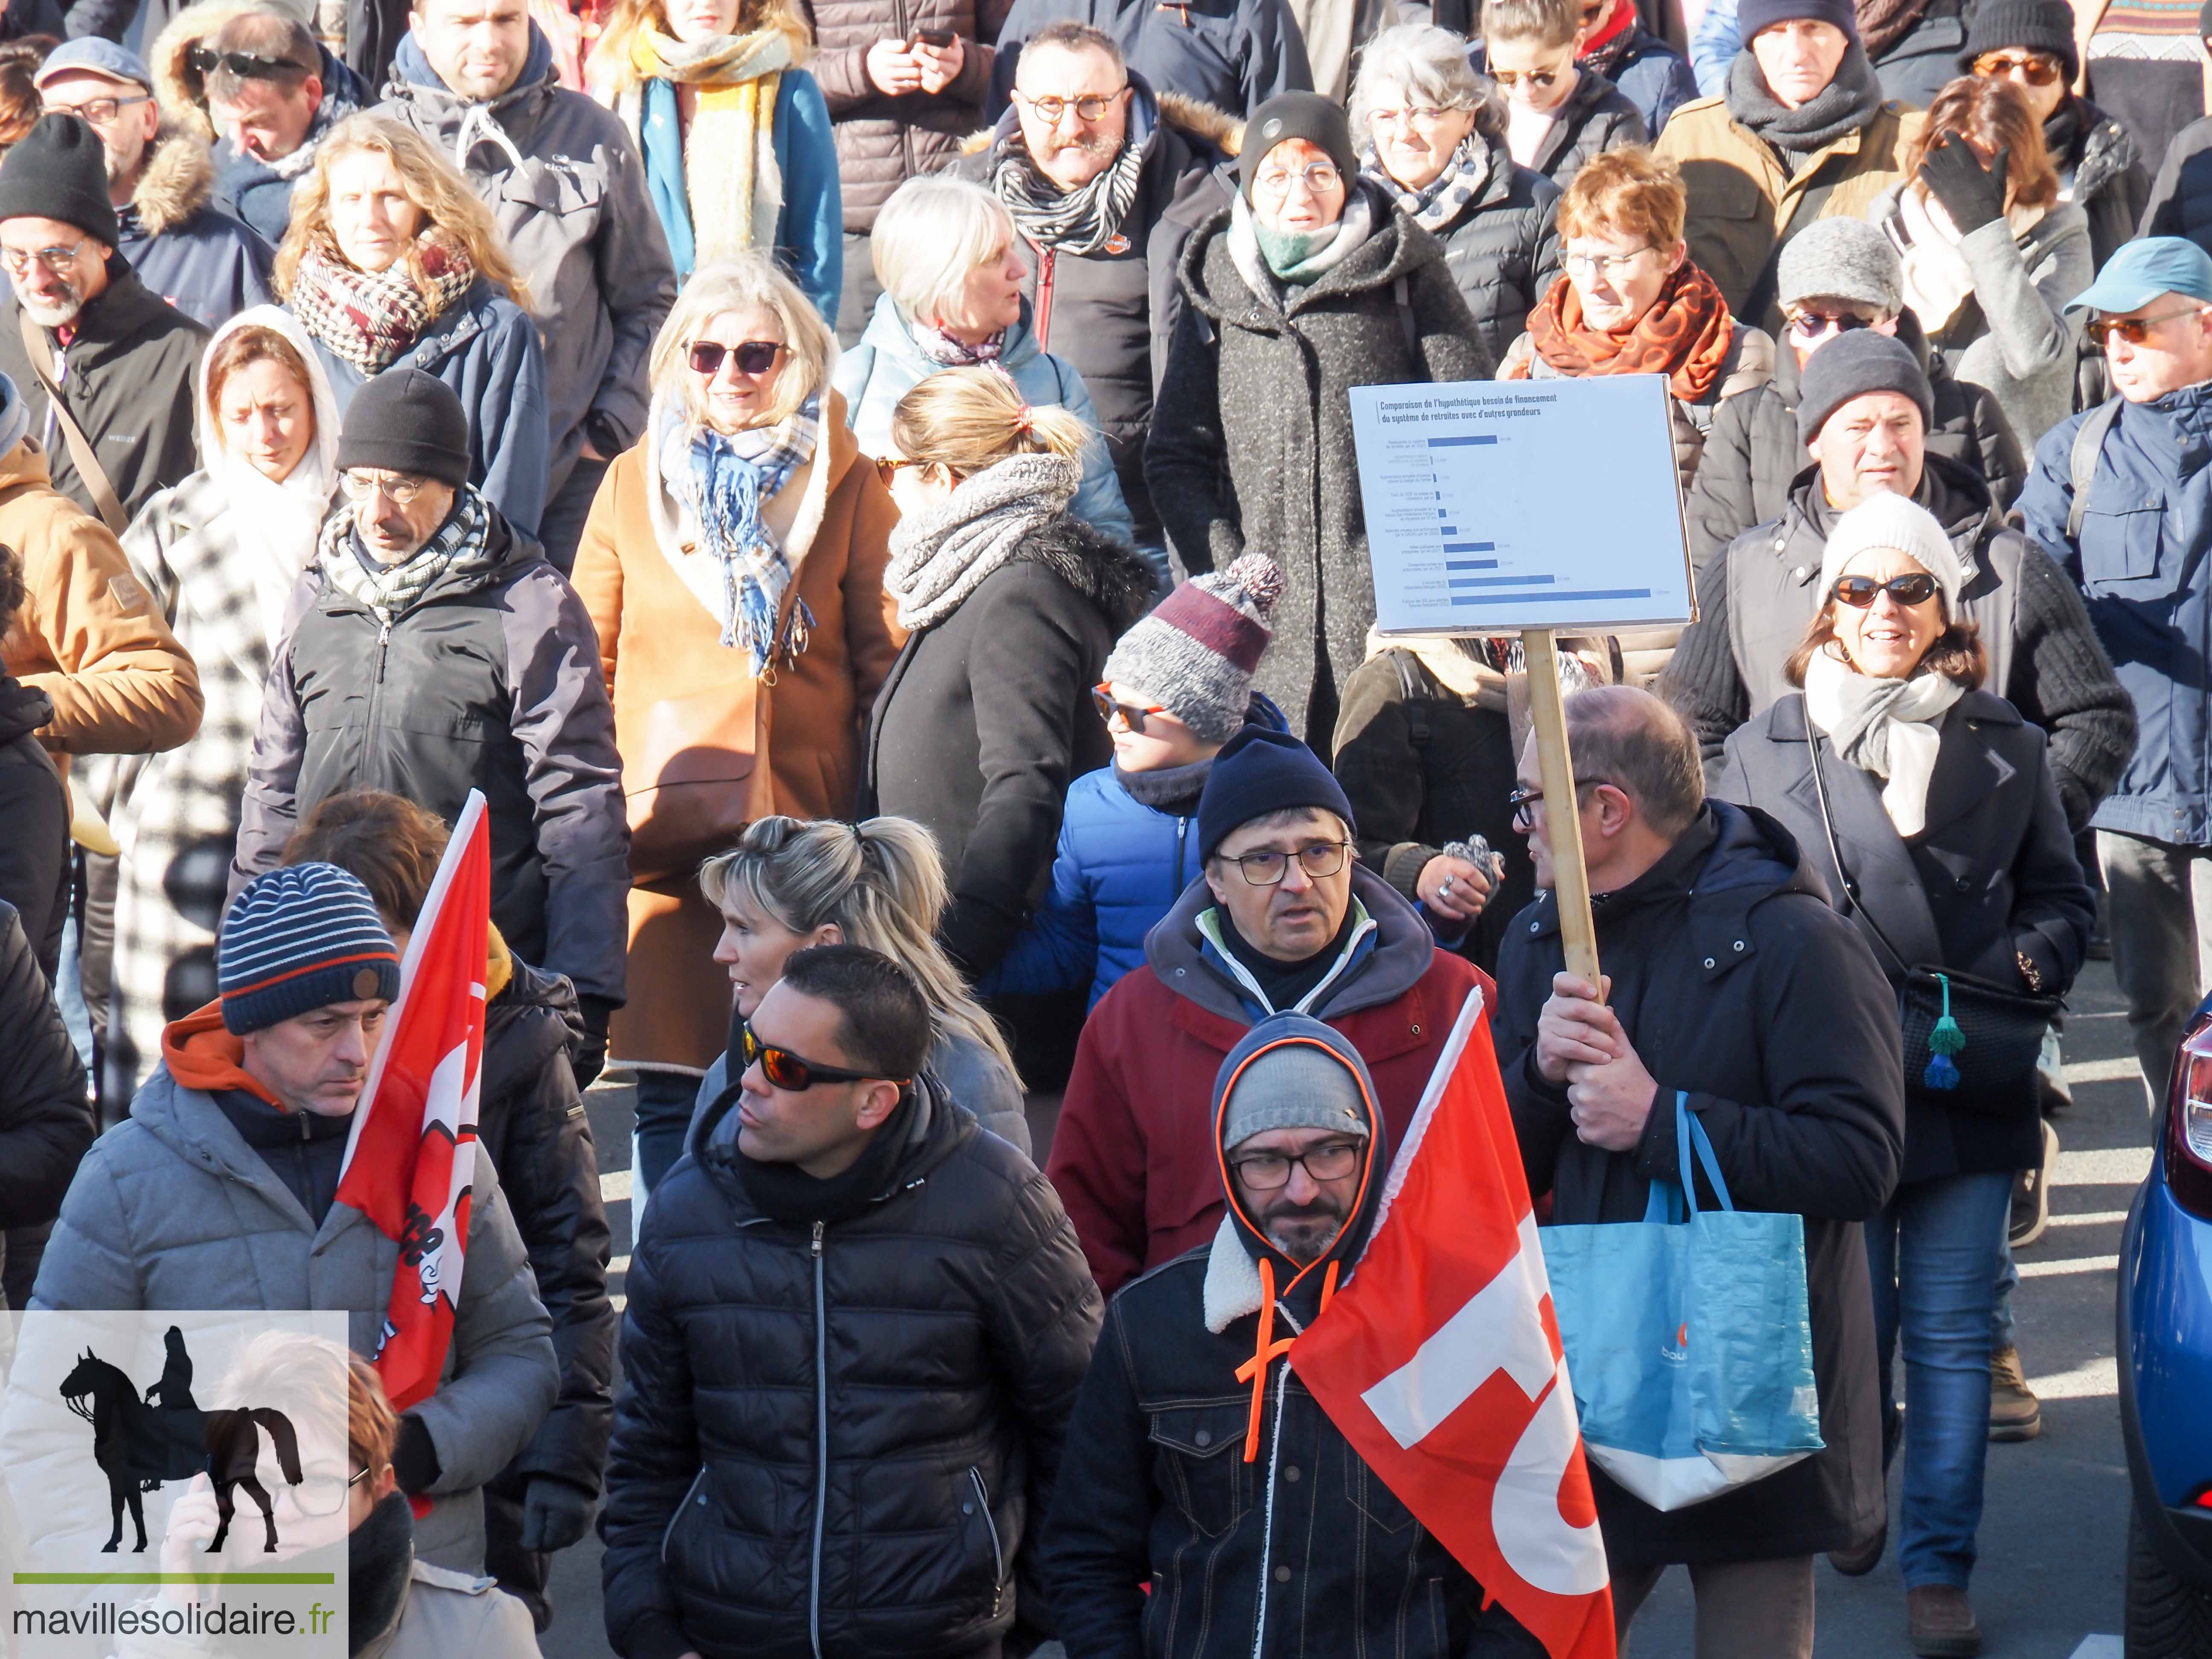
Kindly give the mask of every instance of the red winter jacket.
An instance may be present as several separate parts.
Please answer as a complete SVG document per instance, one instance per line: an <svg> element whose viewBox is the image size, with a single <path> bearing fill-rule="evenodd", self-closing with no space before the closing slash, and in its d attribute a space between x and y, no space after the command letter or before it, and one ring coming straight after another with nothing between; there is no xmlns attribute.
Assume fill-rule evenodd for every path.
<svg viewBox="0 0 2212 1659"><path fill-rule="evenodd" d="M1213 1087L1221 1063L1253 1024L1255 1004L1198 932L1197 919L1213 902L1201 876L1146 938L1147 964L1125 975L1093 1009L1084 1028L1046 1170L1065 1206L1101 1291L1109 1297L1122 1284L1212 1239L1225 1208L1212 1128ZM1467 960L1435 949L1428 927L1406 900L1362 866L1354 866L1352 890L1376 926L1340 978L1327 986L1309 1012L1345 1035L1368 1065L1394 1146L1402 1140L1459 1008L1473 988L1494 1000L1492 980Z"/></svg>

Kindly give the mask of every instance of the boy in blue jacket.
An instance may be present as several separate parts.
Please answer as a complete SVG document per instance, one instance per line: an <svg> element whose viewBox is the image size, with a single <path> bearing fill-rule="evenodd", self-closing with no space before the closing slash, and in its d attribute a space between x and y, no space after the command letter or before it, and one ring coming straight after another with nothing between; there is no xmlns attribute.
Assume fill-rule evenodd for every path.
<svg viewBox="0 0 2212 1659"><path fill-rule="evenodd" d="M1199 798L1218 750L1248 720L1286 730L1280 711L1250 690L1251 678L1272 634L1271 617L1284 585L1282 572L1266 555L1247 552L1218 574L1201 575L1179 587L1122 637L1107 659L1095 699L1113 737L1115 761L1076 780L1068 792L1048 893L999 966L976 988L982 995L1051 994L1090 982L1091 1006L1125 974L1143 962L1145 937L1200 872L1201 861L1194 821Z"/></svg>

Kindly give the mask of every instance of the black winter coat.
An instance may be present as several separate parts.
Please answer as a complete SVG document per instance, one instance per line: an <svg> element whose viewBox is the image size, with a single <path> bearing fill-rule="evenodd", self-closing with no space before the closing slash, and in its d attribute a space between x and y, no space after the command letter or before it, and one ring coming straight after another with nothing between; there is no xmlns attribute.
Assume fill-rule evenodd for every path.
<svg viewBox="0 0 2212 1659"><path fill-rule="evenodd" d="M1693 559L1702 568L1740 534L1784 515L1793 483L1808 465L1808 449L1797 438L1800 369L1786 334L1777 343L1773 379L1765 386L1720 402L1685 507ZM1925 435L1926 452L1960 463L1981 475L1999 511L2008 511L2026 481L2026 461L2017 437L1990 390L1953 378L1940 354L1931 353L1917 319L1908 310L1899 316L1897 336L1916 352L1929 376L1934 397L1934 421Z"/></svg>
<svg viewBox="0 0 2212 1659"><path fill-rule="evenodd" d="M1961 611L1978 623L1989 665L1988 684L2050 736L2051 761L2068 820L2077 830L2118 783L2135 750L2135 706L2100 642L2080 592L2039 546L2002 520L1976 476L1930 454L1916 499L1942 523L1974 576L1963 592ZM1698 587L1700 618L1685 631L1657 688L1692 720L1710 769L1730 733L1791 692L1784 667L1815 616L1822 549L1836 513L1827 503L1817 467L1808 467L1795 483L1784 517L1746 532L1701 570Z"/></svg>
<svg viewBox="0 0 2212 1659"><path fill-rule="evenodd" d="M1063 513L1030 533L1015 556L987 575L951 614L911 634L874 701L858 817L890 814L921 822L935 836L951 883L952 900L938 931L949 952L971 978L994 968L1047 886L1069 782L1111 760L1111 742L1089 697L1115 640L1143 614L1154 590L1151 570L1133 550Z"/></svg>
<svg viewBox="0 0 2212 1659"><path fill-rule="evenodd" d="M605 1290L611 1243L592 1133L570 1062L571 1048L586 1036L575 993L569 982L512 958L511 979L487 1006L478 1138L495 1166L548 1314L562 1380L558 1400L513 1466L523 1477L553 1475L596 1496L605 1463L612 1418L611 1379L618 1320Z"/></svg>
<svg viewBox="0 0 2212 1659"><path fill-rule="evenodd" d="M0 901L0 1228L16 1229L52 1222L95 1132L83 1068L13 907Z"/></svg>
<svg viewBox="0 0 2212 1659"><path fill-rule="evenodd" d="M1564 192L1581 168L1600 154L1623 146L1650 143L1650 133L1636 105L1600 73L1584 67L1578 71L1577 82L1529 164Z"/></svg>
<svg viewBox="0 0 2212 1659"><path fill-rule="evenodd" d="M2141 225L2142 234L2185 236L2212 252L2212 115L2185 125L2174 137L2153 181Z"/></svg>
<svg viewBox="0 0 2212 1659"><path fill-rule="evenodd" d="M1502 137L1486 137L1490 167L1481 191L1455 221L1431 232L1444 246L1447 266L1493 357L1502 359L1507 347L1525 330L1528 315L1560 273L1560 252L1554 216L1562 190L1541 173L1513 162ZM1397 186L1371 170L1366 175L1386 191Z"/></svg>
<svg viewBox="0 0 2212 1659"><path fill-rule="evenodd" d="M1555 898L1547 892L1517 917L1500 957L1495 1045L1532 1194L1552 1194L1553 1224L1640 1222L1653 1179L1676 1179L1676 1091L1686 1090L1739 1208L1802 1215L1813 1355L1825 1449L1769 1477L1686 1510L1662 1514L1626 1492L1594 1465L1590 1470L1609 1560L1616 1575L1657 1564L1782 1559L1845 1547L1871 1534L1886 1514L1870 1284L1860 1223L1886 1204L1898 1180L1905 1127L1899 1013L1888 984L1857 930L1832 910L1788 832L1765 815L1714 801L1654 869L1595 904L1598 954L1611 982L1611 1006L1659 1090L1643 1139L1632 1152L1609 1153L1576 1137L1565 1094L1543 1080L1533 1061L1536 1022L1564 961Z"/></svg>
<svg viewBox="0 0 2212 1659"><path fill-rule="evenodd" d="M2073 204L2082 208L2090 222L2094 260L2098 270L2122 244L2136 236L2150 200L2151 178L2134 135L2123 124L2078 94L2045 125L2046 139L2061 123L2067 137L2063 151L2053 147L2052 160L2063 173L2072 172Z"/></svg>
<svg viewBox="0 0 2212 1659"><path fill-rule="evenodd" d="M621 1003L625 977L628 836L612 717L594 629L580 599L532 542L487 507L491 568L446 572L385 630L374 613L310 568L293 605L299 617L270 668L245 794L230 894L280 860L283 845L300 820L328 795L359 787L390 789L454 823L473 787L486 794L491 848L493 919L515 954L569 977L580 993Z"/></svg>
<svg viewBox="0 0 2212 1659"><path fill-rule="evenodd" d="M68 796L57 767L34 734L53 718L53 706L46 693L0 673L0 902L15 908L40 972L51 981L58 968L62 933L70 908L71 848Z"/></svg>
<svg viewBox="0 0 2212 1659"><path fill-rule="evenodd" d="M1998 984L2026 989L2015 953L2035 962L2045 994L2064 994L2079 970L2095 917L2095 896L2083 878L2040 732L2000 697L1974 690L1944 714L1923 834L1905 842L1882 807L1880 779L1842 760L1824 737L1818 758L1847 873L1838 870L1820 818L1803 695L1788 696L1730 737L1715 795L1765 811L1792 834L1839 909L1852 916L1893 987L1903 989L1905 966L1945 966ZM1950 1111L1908 1098L1902 1184L1957 1174L2010 1171L2039 1166L2043 1152L2039 1103L2032 1090L2012 1117Z"/></svg>
<svg viewBox="0 0 2212 1659"><path fill-rule="evenodd" d="M1957 63L1966 40L1966 23L1974 9L1975 0L1928 0L1917 20L1903 35L1871 60L1881 85L1883 98L1914 110L1925 110L1943 85L1971 70Z"/></svg>
<svg viewBox="0 0 2212 1659"><path fill-rule="evenodd" d="M126 514L134 517L156 490L178 483L199 468L193 393L208 331L150 291L119 253L108 260L109 285L80 313L77 330L63 359L52 330L45 331L51 361L61 361L60 388L69 409L82 428ZM0 321L0 368L28 400L32 434L44 439L50 403L31 368L21 339L19 307L10 289ZM46 454L53 486L97 517L98 509L57 426Z"/></svg>
<svg viewBox="0 0 2212 1659"><path fill-rule="evenodd" d="M1347 393L1352 386L1491 380L1497 363L1451 277L1441 244L1364 184L1376 208L1376 228L1368 241L1309 288L1255 294L1231 253L1230 213L1220 213L1191 239L1181 274L1190 307L1180 323L1146 448L1146 477L1183 569L1194 574L1224 568L1249 546L1274 556L1286 576L1271 643L1253 684L1283 710L1291 730L1327 758L1342 689L1364 659L1375 601Z"/></svg>
<svg viewBox="0 0 2212 1659"><path fill-rule="evenodd" d="M995 1648L1015 1617L1014 1566L1034 1516L1042 1517L1060 1464L1065 1429L1098 1330L1101 1301L1057 1195L1026 1158L923 1087L908 1144L878 1199L856 1218L809 1228L769 1219L750 1200L715 1139L737 1100L720 1100L694 1119L686 1156L653 1191L629 1274L622 1342L623 1367L601 1526L605 1618L611 1646L625 1659L670 1659L692 1650L709 1659L933 1659Z"/></svg>

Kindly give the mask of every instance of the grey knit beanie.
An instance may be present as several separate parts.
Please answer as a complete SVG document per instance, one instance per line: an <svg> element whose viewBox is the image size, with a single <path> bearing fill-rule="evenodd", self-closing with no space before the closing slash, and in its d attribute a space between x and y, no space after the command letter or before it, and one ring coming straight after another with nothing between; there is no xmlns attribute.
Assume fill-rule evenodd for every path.
<svg viewBox="0 0 2212 1659"><path fill-rule="evenodd" d="M1154 699L1206 742L1225 743L1244 723L1253 674L1271 638L1271 617L1284 589L1284 573L1264 554L1246 553L1222 572L1198 576L1180 586L1121 637L1103 665L1103 678L1136 689Z"/></svg>
<svg viewBox="0 0 2212 1659"><path fill-rule="evenodd" d="M1364 1139L1369 1133L1360 1083L1345 1062L1317 1042L1294 1041L1267 1048L1248 1061L1226 1105L1220 1144L1229 1151L1256 1134L1276 1129L1311 1128L1333 1130Z"/></svg>
<svg viewBox="0 0 2212 1659"><path fill-rule="evenodd" d="M1784 308L1815 298L1845 300L1872 306L1891 317L1903 310L1901 258L1883 231L1862 221L1844 216L1819 220L1786 242L1778 264L1778 301Z"/></svg>

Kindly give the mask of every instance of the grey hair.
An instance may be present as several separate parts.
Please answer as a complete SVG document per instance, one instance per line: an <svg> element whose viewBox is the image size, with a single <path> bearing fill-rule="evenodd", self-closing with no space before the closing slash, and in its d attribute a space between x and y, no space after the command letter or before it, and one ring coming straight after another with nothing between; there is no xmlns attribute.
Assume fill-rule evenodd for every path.
<svg viewBox="0 0 2212 1659"><path fill-rule="evenodd" d="M1012 243L1016 228L1006 208L988 188L969 180L937 174L914 177L900 186L878 213L870 240L875 273L904 319L933 325L957 302L969 272L1001 254Z"/></svg>
<svg viewBox="0 0 2212 1659"><path fill-rule="evenodd" d="M1676 708L1650 692L1625 685L1595 686L1572 694L1565 702L1569 744L1578 780L1611 783L1627 795L1655 832L1672 840L1696 820L1705 797L1700 750L1692 729Z"/></svg>
<svg viewBox="0 0 2212 1659"><path fill-rule="evenodd" d="M1504 103L1494 82L1476 73L1468 60L1467 40L1447 28L1410 22L1379 32L1364 48L1350 99L1351 124L1356 143L1363 147L1370 142L1370 118L1376 109L1396 106L1399 97L1411 106L1475 111L1478 130L1486 137L1503 135L1505 120Z"/></svg>
<svg viewBox="0 0 2212 1659"><path fill-rule="evenodd" d="M721 313L755 307L765 307L776 316L787 352L777 377L766 425L785 421L822 385L836 350L835 338L804 293L763 252L750 249L727 260L698 269L686 283L655 338L649 361L649 382L655 396L674 391L686 420L695 427L704 420L700 390L685 359L697 332Z"/></svg>

